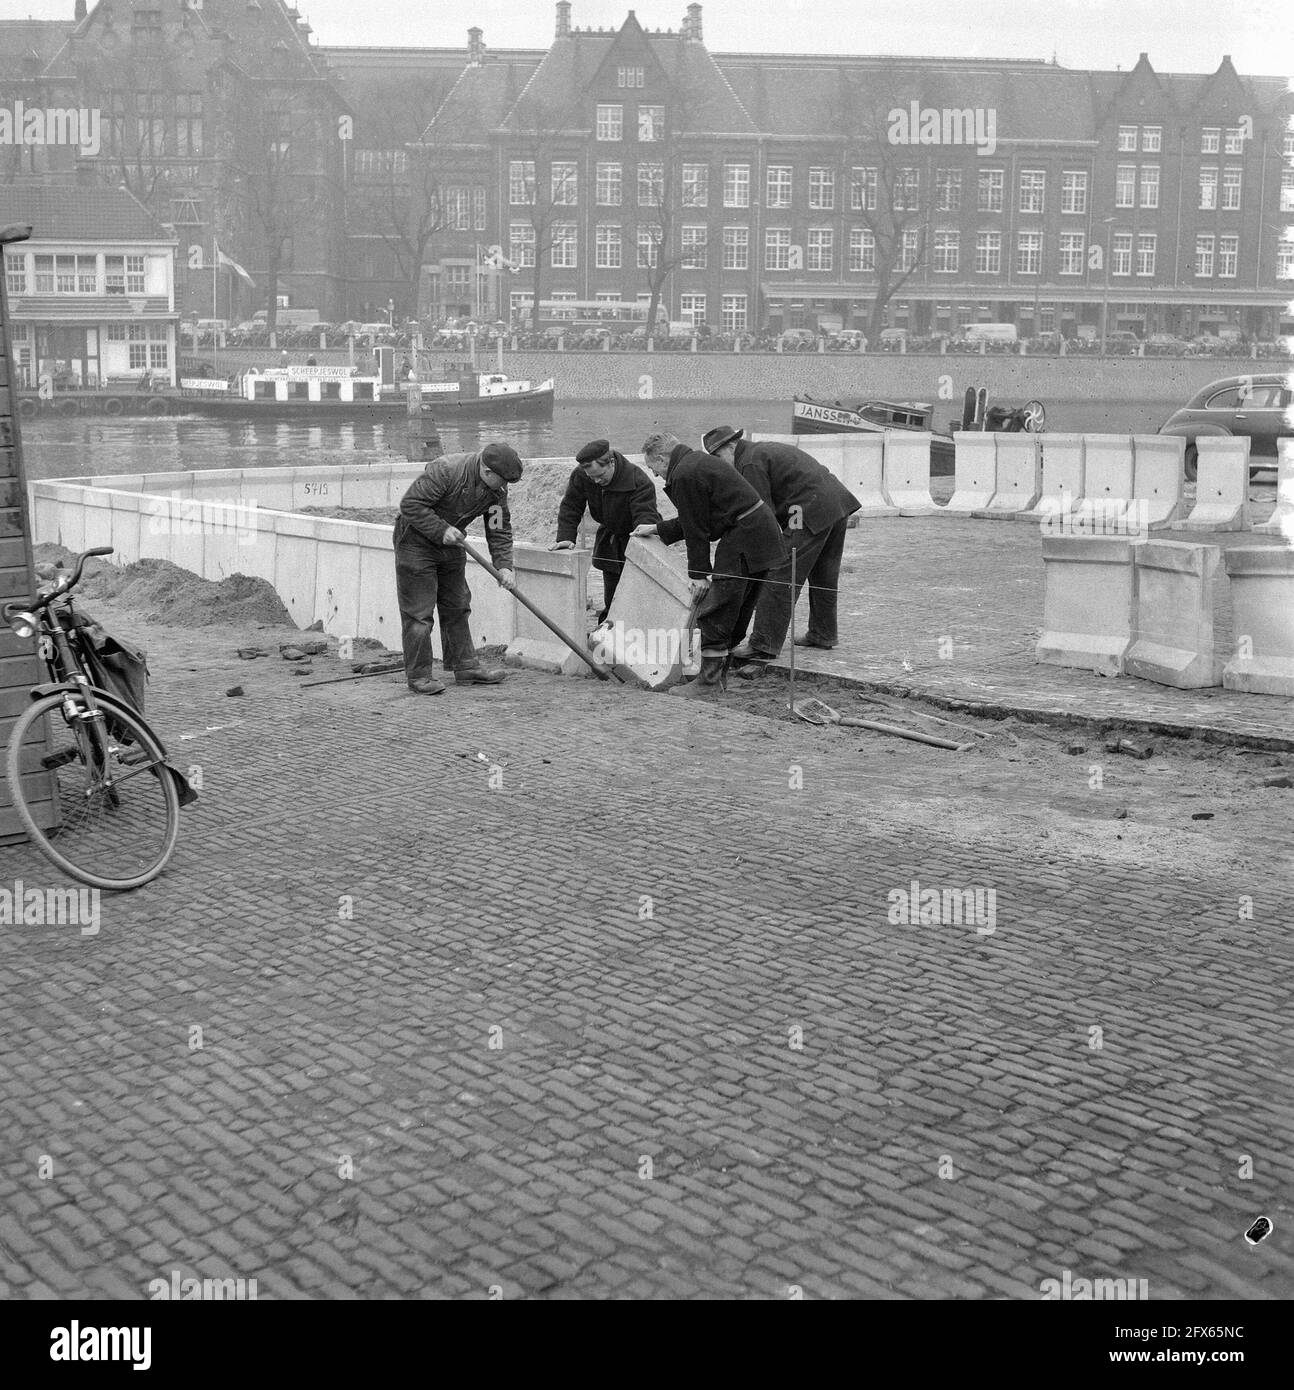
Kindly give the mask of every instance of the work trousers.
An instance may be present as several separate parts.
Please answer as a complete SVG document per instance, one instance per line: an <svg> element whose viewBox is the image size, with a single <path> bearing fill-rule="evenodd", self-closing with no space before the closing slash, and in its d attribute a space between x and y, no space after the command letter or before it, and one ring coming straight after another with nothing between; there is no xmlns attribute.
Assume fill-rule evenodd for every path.
<svg viewBox="0 0 1294 1390"><path fill-rule="evenodd" d="M613 600L623 570L621 565L613 570L609 569L602 571L602 577L604 597L604 605L597 618L599 624L605 621Z"/></svg>
<svg viewBox="0 0 1294 1390"><path fill-rule="evenodd" d="M794 606L805 583L809 584L809 620L807 636L815 642L835 644L838 637L838 585L847 528L847 519L842 519L828 529L813 533L787 533L787 539L795 554L795 587L792 595L790 557L781 565L769 571L758 600L750 644L754 651L773 656L780 654L788 631Z"/></svg>
<svg viewBox="0 0 1294 1390"><path fill-rule="evenodd" d="M459 546L436 546L408 530L401 531L397 522L395 553L397 598L401 616L402 643L406 680L413 681L433 676L432 626L437 611L441 619L443 665L446 671L460 671L479 664L469 630L470 592L465 573L467 556Z"/></svg>
<svg viewBox="0 0 1294 1390"><path fill-rule="evenodd" d="M698 607L697 618L703 653L726 652L739 643L745 635L759 598L762 580L767 572L751 573L743 555L736 562L737 574L732 577L715 577Z"/></svg>

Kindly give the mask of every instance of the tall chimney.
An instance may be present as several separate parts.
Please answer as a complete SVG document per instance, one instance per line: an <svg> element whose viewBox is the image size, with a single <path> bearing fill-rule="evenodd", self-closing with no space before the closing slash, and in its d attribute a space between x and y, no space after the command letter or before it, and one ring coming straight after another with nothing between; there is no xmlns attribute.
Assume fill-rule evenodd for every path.
<svg viewBox="0 0 1294 1390"><path fill-rule="evenodd" d="M483 66L484 57L483 30L479 27L473 27L468 30L468 40L469 66Z"/></svg>
<svg viewBox="0 0 1294 1390"><path fill-rule="evenodd" d="M568 37L571 31L570 27L571 7L570 0L558 0L556 7L556 38Z"/></svg>
<svg viewBox="0 0 1294 1390"><path fill-rule="evenodd" d="M702 6L698 3L690 3L687 8L687 12L683 24L683 34L685 38L698 42L702 42Z"/></svg>

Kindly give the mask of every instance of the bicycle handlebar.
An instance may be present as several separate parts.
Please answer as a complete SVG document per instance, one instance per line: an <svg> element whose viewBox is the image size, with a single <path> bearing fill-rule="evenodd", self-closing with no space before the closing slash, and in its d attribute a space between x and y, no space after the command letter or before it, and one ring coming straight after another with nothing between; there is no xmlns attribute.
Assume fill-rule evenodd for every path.
<svg viewBox="0 0 1294 1390"><path fill-rule="evenodd" d="M61 576L55 587L50 593L30 604L15 602L5 604L2 611L4 620L8 622L13 611L27 611L36 613L45 608L56 599L65 595L80 582L85 563L89 558L113 554L115 549L109 545L86 550L79 555L71 577L64 582L65 576Z"/></svg>

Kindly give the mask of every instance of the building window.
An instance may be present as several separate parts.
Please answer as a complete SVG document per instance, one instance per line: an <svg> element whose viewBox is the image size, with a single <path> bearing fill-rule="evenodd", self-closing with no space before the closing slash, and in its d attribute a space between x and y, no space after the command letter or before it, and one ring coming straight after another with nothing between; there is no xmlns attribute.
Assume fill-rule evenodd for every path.
<svg viewBox="0 0 1294 1390"><path fill-rule="evenodd" d="M162 94L158 92L136 93L137 147L140 155L148 157L163 156L166 152L166 124L163 112ZM136 16L142 12L135 11Z"/></svg>
<svg viewBox="0 0 1294 1390"><path fill-rule="evenodd" d="M1112 238L1111 263L1111 274L1125 276L1132 274L1132 259L1133 237L1131 233L1117 233Z"/></svg>
<svg viewBox="0 0 1294 1390"><path fill-rule="evenodd" d="M723 254L722 269L747 271L749 263L749 228L742 226L731 226L723 228Z"/></svg>
<svg viewBox="0 0 1294 1390"><path fill-rule="evenodd" d="M509 296L511 321L515 323L530 316L533 310L534 302L533 293L526 291L512 291Z"/></svg>
<svg viewBox="0 0 1294 1390"><path fill-rule="evenodd" d="M1135 204L1136 166L1129 164L1119 164L1116 169L1115 207L1120 208L1132 208Z"/></svg>
<svg viewBox="0 0 1294 1390"><path fill-rule="evenodd" d="M1201 167L1199 174L1199 206L1201 210L1216 210L1217 206L1218 180L1218 167Z"/></svg>
<svg viewBox="0 0 1294 1390"><path fill-rule="evenodd" d="M107 340L114 342L122 342L126 341L126 325L118 323L110 323L107 327Z"/></svg>
<svg viewBox="0 0 1294 1390"><path fill-rule="evenodd" d="M699 327L705 322L706 314L706 295L697 293L685 293L680 296L680 319L694 327Z"/></svg>
<svg viewBox="0 0 1294 1390"><path fill-rule="evenodd" d="M1294 279L1294 239L1284 238L1277 243L1276 258L1276 279Z"/></svg>
<svg viewBox="0 0 1294 1390"><path fill-rule="evenodd" d="M877 207L877 169L873 167L853 167L851 171L850 194L850 207L852 211L874 211Z"/></svg>
<svg viewBox="0 0 1294 1390"><path fill-rule="evenodd" d="M509 201L512 206L534 205L535 201L536 186L534 161L519 161L509 161Z"/></svg>
<svg viewBox="0 0 1294 1390"><path fill-rule="evenodd" d="M574 269L577 264L577 242L576 227L575 223L558 222L553 225L550 256L550 266L555 269Z"/></svg>
<svg viewBox="0 0 1294 1390"><path fill-rule="evenodd" d="M1282 154L1287 159L1294 159L1294 133L1288 133L1283 136L1282 143Z"/></svg>
<svg viewBox="0 0 1294 1390"><path fill-rule="evenodd" d="M1017 239L1016 273L1034 275L1039 274L1040 264L1041 236L1040 232L1018 232Z"/></svg>
<svg viewBox="0 0 1294 1390"><path fill-rule="evenodd" d="M123 256L105 256L105 293L109 295L124 295L126 291L125 282L125 269ZM38 257L38 271L40 258Z"/></svg>
<svg viewBox="0 0 1294 1390"><path fill-rule="evenodd" d="M1238 272L1238 259L1239 239L1238 235L1225 235L1219 237L1218 246L1218 272L1219 278L1235 278Z"/></svg>
<svg viewBox="0 0 1294 1390"><path fill-rule="evenodd" d="M1157 209L1159 205L1159 190L1160 168L1156 165L1143 165L1140 170L1141 192L1141 208L1146 209Z"/></svg>
<svg viewBox="0 0 1294 1390"><path fill-rule="evenodd" d="M663 200L663 165L659 163L640 163L637 167L637 202L640 207L660 207Z"/></svg>
<svg viewBox="0 0 1294 1390"><path fill-rule="evenodd" d="M896 268L900 273L908 272L916 266L920 249L920 234L918 229L910 228L903 230L898 260Z"/></svg>
<svg viewBox="0 0 1294 1390"><path fill-rule="evenodd" d="M1083 271L1084 250L1085 238L1083 233L1063 233L1060 237L1060 252L1058 273L1062 275L1081 275Z"/></svg>
<svg viewBox="0 0 1294 1390"><path fill-rule="evenodd" d="M536 263L536 233L533 225L525 222L511 222L510 227L510 243L509 258L515 267L534 267Z"/></svg>
<svg viewBox="0 0 1294 1390"><path fill-rule="evenodd" d="M1062 175L1062 192L1061 213L1085 214L1087 210L1088 176L1085 171L1065 171Z"/></svg>
<svg viewBox="0 0 1294 1390"><path fill-rule="evenodd" d="M944 169L936 169L936 210L940 212L957 212L961 210L962 187L962 171L958 169Z"/></svg>
<svg viewBox="0 0 1294 1390"><path fill-rule="evenodd" d="M1042 214L1044 210L1045 178L1045 170L1021 170L1020 181L1020 194L1018 211L1021 213Z"/></svg>
<svg viewBox="0 0 1294 1390"><path fill-rule="evenodd" d="M722 331L726 333L744 332L747 328L747 294L724 294L722 298L722 318L721 323Z"/></svg>
<svg viewBox="0 0 1294 1390"><path fill-rule="evenodd" d="M354 171L356 175L403 175L407 169L407 152L400 150L360 149L355 151L354 162Z"/></svg>
<svg viewBox="0 0 1294 1390"><path fill-rule="evenodd" d="M143 295L145 291L145 257L141 255L127 255L125 259L126 281L126 294L131 295Z"/></svg>
<svg viewBox="0 0 1294 1390"><path fill-rule="evenodd" d="M146 370L148 363L148 342L129 342L128 347L128 365L131 370Z"/></svg>
<svg viewBox="0 0 1294 1390"><path fill-rule="evenodd" d="M914 167L902 167L897 170L893 186L892 211L915 211L919 209L920 187L920 170Z"/></svg>
<svg viewBox="0 0 1294 1390"><path fill-rule="evenodd" d="M867 228L851 228L849 236L848 269L852 272L875 272L875 237L873 231Z"/></svg>
<svg viewBox="0 0 1294 1390"><path fill-rule="evenodd" d="M981 169L978 174L977 187L978 187L977 210L982 213L1002 213L1004 205L1004 169Z"/></svg>
<svg viewBox="0 0 1294 1390"><path fill-rule="evenodd" d="M151 370L169 371L169 355L168 344L164 341L151 341L148 346L149 366Z"/></svg>
<svg viewBox="0 0 1294 1390"><path fill-rule="evenodd" d="M682 167L682 194L683 206L703 208L708 206L708 184L709 166L705 164L693 164L685 163Z"/></svg>
<svg viewBox="0 0 1294 1390"><path fill-rule="evenodd" d="M35 293L40 294L54 293L56 288L54 256L50 255L38 255L34 257L35 275ZM124 291L124 276L123 278L123 293Z"/></svg>
<svg viewBox="0 0 1294 1390"><path fill-rule="evenodd" d="M1279 208L1283 212L1289 212L1294 211L1294 169L1284 169L1281 175L1280 198Z"/></svg>
<svg viewBox="0 0 1294 1390"><path fill-rule="evenodd" d="M445 191L443 203L447 227L452 230L472 230L473 190L466 187L448 187Z"/></svg>
<svg viewBox="0 0 1294 1390"><path fill-rule="evenodd" d="M1222 173L1222 189L1221 206L1223 210L1236 210L1240 208L1241 200L1242 169L1234 167L1226 167Z"/></svg>
<svg viewBox="0 0 1294 1390"><path fill-rule="evenodd" d="M601 141L620 141L623 137L623 106L618 104L599 104L596 108L596 140Z"/></svg>
<svg viewBox="0 0 1294 1390"><path fill-rule="evenodd" d="M652 228L646 227L640 227L637 231L637 268L642 269L656 269L658 258L658 239Z"/></svg>
<svg viewBox="0 0 1294 1390"><path fill-rule="evenodd" d="M976 242L975 271L979 274L1001 274L1001 233L997 231L982 231L977 233Z"/></svg>
<svg viewBox="0 0 1294 1390"><path fill-rule="evenodd" d="M829 271L833 270L834 252L834 234L832 228L808 229L807 240L807 270L812 271Z"/></svg>
<svg viewBox="0 0 1294 1390"><path fill-rule="evenodd" d="M1244 132L1242 128L1227 128L1225 135L1224 154L1242 154L1244 150Z"/></svg>
<svg viewBox="0 0 1294 1390"><path fill-rule="evenodd" d="M576 316L575 308L562 307L575 300L575 291L554 291L551 296L552 303L551 312L553 318L559 320L573 320Z"/></svg>
<svg viewBox="0 0 1294 1390"><path fill-rule="evenodd" d="M750 206L750 164L724 164L724 206L730 208L745 208Z"/></svg>
<svg viewBox="0 0 1294 1390"><path fill-rule="evenodd" d="M642 88L644 84L644 68L640 66L618 66L617 71L617 86L621 88Z"/></svg>
<svg viewBox="0 0 1294 1390"><path fill-rule="evenodd" d="M576 206L578 199L578 167L575 161L554 161L551 166L551 200L554 205L563 206Z"/></svg>
<svg viewBox="0 0 1294 1390"><path fill-rule="evenodd" d="M150 8L146 9L134 9L131 14L131 28L132 38L149 40L158 39L162 36L162 14L159 8Z"/></svg>
<svg viewBox="0 0 1294 1390"><path fill-rule="evenodd" d="M708 231L706 226L682 226L682 248L681 269L707 269L708 259L707 251Z"/></svg>
<svg viewBox="0 0 1294 1390"><path fill-rule="evenodd" d="M177 226L184 225L200 225L202 221L199 202L193 198L172 199L172 223Z"/></svg>
<svg viewBox="0 0 1294 1390"><path fill-rule="evenodd" d="M769 165L766 175L766 208L790 208L792 199L792 166Z"/></svg>
<svg viewBox="0 0 1294 1390"><path fill-rule="evenodd" d="M957 273L959 269L959 233L954 230L935 230L933 241L933 268L936 273Z"/></svg>
<svg viewBox="0 0 1294 1390"><path fill-rule="evenodd" d="M835 170L827 167L811 167L809 171L809 207L813 210L833 210L835 205L834 191L835 185Z"/></svg>
<svg viewBox="0 0 1294 1390"><path fill-rule="evenodd" d="M790 245L791 233L789 229L767 229L765 236L765 257L764 268L769 271L790 269Z"/></svg>
<svg viewBox="0 0 1294 1390"><path fill-rule="evenodd" d="M597 269L620 269L622 265L621 230L619 224L598 224L596 228L596 240L595 263Z"/></svg>
<svg viewBox="0 0 1294 1390"><path fill-rule="evenodd" d="M660 105L639 105L638 110L638 138L640 142L658 142L664 139L664 107Z"/></svg>
<svg viewBox="0 0 1294 1390"><path fill-rule="evenodd" d="M1196 239L1195 252L1196 257L1195 266L1195 276L1200 277L1212 277L1214 272L1214 239L1212 235L1199 234Z"/></svg>
<svg viewBox="0 0 1294 1390"><path fill-rule="evenodd" d="M1137 267L1136 272L1138 276L1153 276L1155 272L1156 240L1156 234L1139 234L1137 240Z"/></svg>
<svg viewBox="0 0 1294 1390"><path fill-rule="evenodd" d="M124 152L127 115L127 102L125 94L121 92L109 92L99 98L102 114L103 143L105 151L108 155L119 156Z"/></svg>
<svg viewBox="0 0 1294 1390"><path fill-rule="evenodd" d="M5 257L6 283L8 293L12 295L23 295L27 293L27 272L25 255L20 251Z"/></svg>
<svg viewBox="0 0 1294 1390"><path fill-rule="evenodd" d="M1220 128L1203 128L1201 134L1201 154L1217 154L1220 150L1220 140L1221 132Z"/></svg>
<svg viewBox="0 0 1294 1390"><path fill-rule="evenodd" d="M1135 152L1137 148L1137 140L1138 128L1134 125L1122 125L1118 126L1117 147L1118 152Z"/></svg>
<svg viewBox="0 0 1294 1390"><path fill-rule="evenodd" d="M620 206L622 201L622 167L620 163L601 162L596 165L596 197L598 205L607 206Z"/></svg>
<svg viewBox="0 0 1294 1390"><path fill-rule="evenodd" d="M1141 148L1143 153L1159 153L1162 148L1162 126L1142 126L1142 135Z"/></svg>

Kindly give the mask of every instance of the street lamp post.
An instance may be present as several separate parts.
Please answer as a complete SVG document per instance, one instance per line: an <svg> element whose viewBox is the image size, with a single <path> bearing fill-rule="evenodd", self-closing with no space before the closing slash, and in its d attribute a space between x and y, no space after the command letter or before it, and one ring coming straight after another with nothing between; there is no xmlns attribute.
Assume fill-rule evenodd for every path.
<svg viewBox="0 0 1294 1390"><path fill-rule="evenodd" d="M1107 344L1108 310L1111 266L1110 268L1112 233L1111 228L1115 219L1111 216L1103 219L1106 229L1106 242L1105 271L1102 306L1101 323L1101 355L1105 356Z"/></svg>
<svg viewBox="0 0 1294 1390"><path fill-rule="evenodd" d="M394 320L394 311L395 305L392 297L388 302L388 308L389 326L393 328Z"/></svg>

